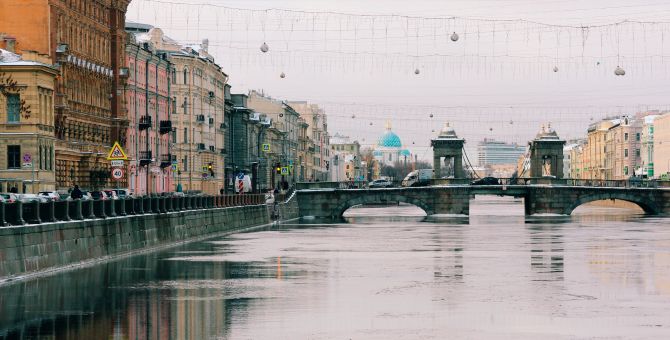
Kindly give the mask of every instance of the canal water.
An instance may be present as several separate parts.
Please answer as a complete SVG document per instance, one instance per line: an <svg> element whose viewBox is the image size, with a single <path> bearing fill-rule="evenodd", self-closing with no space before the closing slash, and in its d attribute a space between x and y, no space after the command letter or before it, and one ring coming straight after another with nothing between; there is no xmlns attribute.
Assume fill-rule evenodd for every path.
<svg viewBox="0 0 670 340"><path fill-rule="evenodd" d="M507 198L479 197L471 202L471 216L442 216L426 218L419 208L407 206L350 208L341 222L306 219L106 262L0 287L0 339L458 339L661 339L670 337L670 230L667 218L643 216L640 211L608 207L582 206L571 216L523 216L523 202Z"/></svg>

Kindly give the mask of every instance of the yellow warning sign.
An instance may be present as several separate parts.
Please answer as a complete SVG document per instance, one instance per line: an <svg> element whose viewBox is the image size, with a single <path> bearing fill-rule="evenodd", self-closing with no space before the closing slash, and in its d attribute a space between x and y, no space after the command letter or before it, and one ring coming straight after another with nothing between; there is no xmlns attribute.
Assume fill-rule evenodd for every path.
<svg viewBox="0 0 670 340"><path fill-rule="evenodd" d="M107 158L109 160L126 160L127 158L126 154L125 153L120 146L118 142L115 142Z"/></svg>

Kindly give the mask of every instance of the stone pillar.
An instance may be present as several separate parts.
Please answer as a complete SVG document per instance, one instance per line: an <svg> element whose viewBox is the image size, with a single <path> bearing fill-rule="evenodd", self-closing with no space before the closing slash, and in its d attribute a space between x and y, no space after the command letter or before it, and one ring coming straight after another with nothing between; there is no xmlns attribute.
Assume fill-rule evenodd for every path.
<svg viewBox="0 0 670 340"><path fill-rule="evenodd" d="M125 200L120 198L114 201L115 203L115 212L116 212L118 216L126 216L127 214L125 210Z"/></svg>
<svg viewBox="0 0 670 340"><path fill-rule="evenodd" d="M56 221L55 214L55 203L53 200L49 200L45 203L41 203L40 206L40 217L42 221L46 223L50 222L54 222Z"/></svg>
<svg viewBox="0 0 670 340"><path fill-rule="evenodd" d="M0 202L0 225L2 226L6 226L9 224L6 222L5 211L5 204L4 202Z"/></svg>
<svg viewBox="0 0 670 340"><path fill-rule="evenodd" d="M69 210L70 212L69 217L74 220L84 220L84 218L82 210L82 201L80 200L74 200L76 201L69 202Z"/></svg>

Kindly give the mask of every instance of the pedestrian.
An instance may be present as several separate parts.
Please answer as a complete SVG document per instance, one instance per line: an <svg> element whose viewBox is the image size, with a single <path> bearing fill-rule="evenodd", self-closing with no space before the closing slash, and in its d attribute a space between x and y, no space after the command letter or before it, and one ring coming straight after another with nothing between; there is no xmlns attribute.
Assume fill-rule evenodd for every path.
<svg viewBox="0 0 670 340"><path fill-rule="evenodd" d="M18 191L17 187L12 187L10 190L11 193L18 193Z"/></svg>
<svg viewBox="0 0 670 340"><path fill-rule="evenodd" d="M220 190L220 195L224 195L224 190L222 187Z"/></svg>
<svg viewBox="0 0 670 340"><path fill-rule="evenodd" d="M75 185L73 191L72 189L71 197L73 200L78 199L82 199L83 197L82 193L78 186L79 185Z"/></svg>
<svg viewBox="0 0 670 340"><path fill-rule="evenodd" d="M289 189L289 185L286 179L284 179L282 183L282 187L284 191L288 190Z"/></svg>
<svg viewBox="0 0 670 340"><path fill-rule="evenodd" d="M319 178L316 178L315 182L319 182L320 181Z"/></svg>

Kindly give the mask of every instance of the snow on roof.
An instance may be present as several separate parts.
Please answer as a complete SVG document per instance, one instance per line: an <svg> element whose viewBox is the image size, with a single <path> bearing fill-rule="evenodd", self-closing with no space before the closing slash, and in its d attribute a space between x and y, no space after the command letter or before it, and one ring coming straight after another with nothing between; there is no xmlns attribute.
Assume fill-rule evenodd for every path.
<svg viewBox="0 0 670 340"><path fill-rule="evenodd" d="M644 117L644 123L647 124L653 123L653 122L656 118L660 116L661 115L649 115Z"/></svg>
<svg viewBox="0 0 670 340"><path fill-rule="evenodd" d="M0 49L0 64L3 66L44 66L56 69L54 66L47 64L35 61L24 61L22 57L19 55L3 49Z"/></svg>

